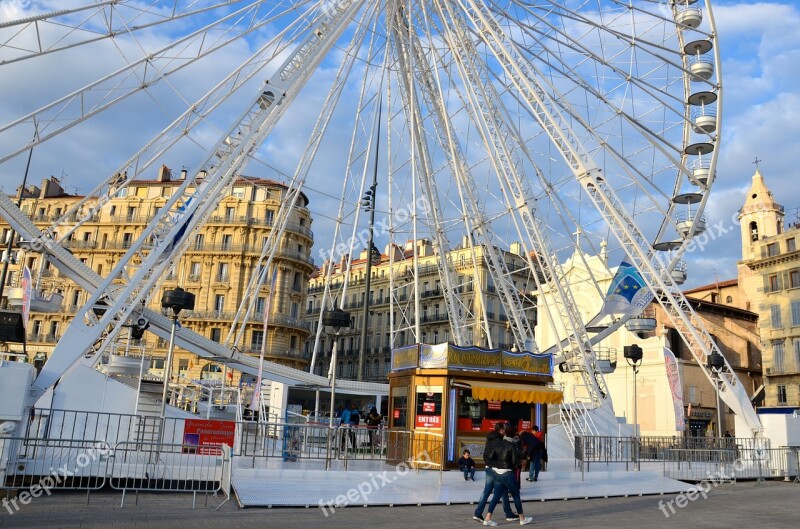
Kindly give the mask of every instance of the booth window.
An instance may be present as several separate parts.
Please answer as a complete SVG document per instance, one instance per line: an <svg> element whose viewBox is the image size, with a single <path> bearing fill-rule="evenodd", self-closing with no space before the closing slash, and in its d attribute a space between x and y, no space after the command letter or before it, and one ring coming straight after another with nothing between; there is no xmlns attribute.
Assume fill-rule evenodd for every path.
<svg viewBox="0 0 800 529"><path fill-rule="evenodd" d="M393 396L392 405L392 409L391 428L406 428L406 421L408 404L408 400L407 396Z"/></svg>

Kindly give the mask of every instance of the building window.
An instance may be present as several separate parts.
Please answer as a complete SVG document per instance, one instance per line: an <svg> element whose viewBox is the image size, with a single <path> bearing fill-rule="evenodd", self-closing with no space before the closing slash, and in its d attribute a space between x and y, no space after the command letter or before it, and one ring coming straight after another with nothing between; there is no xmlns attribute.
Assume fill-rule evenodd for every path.
<svg viewBox="0 0 800 529"><path fill-rule="evenodd" d="M777 388L777 402L779 405L783 405L787 404L787 399L786 386L784 385L778 385Z"/></svg>
<svg viewBox="0 0 800 529"><path fill-rule="evenodd" d="M228 282L229 263L218 263L218 271L217 275L216 280L220 282Z"/></svg>
<svg viewBox="0 0 800 529"><path fill-rule="evenodd" d="M202 250L204 245L204 234L198 234L195 236L194 245L194 249L197 250Z"/></svg>
<svg viewBox="0 0 800 529"><path fill-rule="evenodd" d="M225 296L221 294L217 294L215 295L214 304L214 310L218 312L220 312L224 310L225 300Z"/></svg>
<svg viewBox="0 0 800 529"><path fill-rule="evenodd" d="M796 251L796 243L795 238L791 237L793 238L789 238L786 240L787 252L792 252Z"/></svg>
<svg viewBox="0 0 800 529"><path fill-rule="evenodd" d="M274 220L274 210L267 210L266 213L265 219L266 225L272 225Z"/></svg>
<svg viewBox="0 0 800 529"><path fill-rule="evenodd" d="M789 271L789 288L796 288L800 287L800 270L794 269Z"/></svg>
<svg viewBox="0 0 800 529"><path fill-rule="evenodd" d="M778 243L770 243L766 245L766 251L767 257L773 257L778 255L779 253Z"/></svg>
<svg viewBox="0 0 800 529"><path fill-rule="evenodd" d="M795 338L793 341L794 357L795 367L795 371L800 371L800 338Z"/></svg>
<svg viewBox="0 0 800 529"><path fill-rule="evenodd" d="M782 328L782 324L781 309L780 305L770 305L771 318L772 328L777 329Z"/></svg>
<svg viewBox="0 0 800 529"><path fill-rule="evenodd" d="M256 314L263 314L265 310L266 297L258 297L256 301L255 310Z"/></svg>
<svg viewBox="0 0 800 529"><path fill-rule="evenodd" d="M251 349L257 350L261 350L263 345L264 333L262 330L253 330L251 338Z"/></svg>
<svg viewBox="0 0 800 529"><path fill-rule="evenodd" d="M245 191L244 187L233 187L231 195L236 198L243 199L244 199L245 195Z"/></svg>
<svg viewBox="0 0 800 529"><path fill-rule="evenodd" d="M225 220L227 222L233 222L235 215L235 208L233 207L226 207Z"/></svg>
<svg viewBox="0 0 800 529"><path fill-rule="evenodd" d="M792 300L791 303L791 321L793 326L800 326L800 300Z"/></svg>
<svg viewBox="0 0 800 529"><path fill-rule="evenodd" d="M179 375L184 376L185 376L188 370L189 364L189 359L179 359L178 362L178 371Z"/></svg>
<svg viewBox="0 0 800 529"><path fill-rule="evenodd" d="M210 339L215 342L219 343L221 340L221 329L219 328L212 328L210 332Z"/></svg>
<svg viewBox="0 0 800 529"><path fill-rule="evenodd" d="M731 296L727 296L726 299L726 303L732 303L733 301L733 297Z"/></svg>
<svg viewBox="0 0 800 529"><path fill-rule="evenodd" d="M222 250L230 250L232 245L232 235L230 234L224 234L222 237Z"/></svg>
<svg viewBox="0 0 800 529"><path fill-rule="evenodd" d="M777 373L781 373L785 372L785 359L784 340L775 340L772 342L773 352L773 361L774 371Z"/></svg>
<svg viewBox="0 0 800 529"><path fill-rule="evenodd" d="M775 292L780 290L780 285L779 278L777 274L773 274L768 276L767 281L767 285L766 292Z"/></svg>
<svg viewBox="0 0 800 529"><path fill-rule="evenodd" d="M190 269L190 280L196 280L200 278L202 268L200 267L202 266L200 262L191 262Z"/></svg>

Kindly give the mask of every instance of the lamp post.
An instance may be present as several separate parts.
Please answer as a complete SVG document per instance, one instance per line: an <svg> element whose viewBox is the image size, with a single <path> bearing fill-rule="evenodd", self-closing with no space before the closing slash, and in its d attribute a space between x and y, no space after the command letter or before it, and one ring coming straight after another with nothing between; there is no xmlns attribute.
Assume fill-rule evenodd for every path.
<svg viewBox="0 0 800 529"><path fill-rule="evenodd" d="M638 445L639 432L638 415L637 375L640 366L642 362L643 354L643 349L639 346L634 344L629 346L624 346L623 351L628 365L632 367L634 375L634 426L635 430L634 435L634 462L637 468L639 468Z"/></svg>
<svg viewBox="0 0 800 529"><path fill-rule="evenodd" d="M329 377L331 381L330 416L329 419L329 426L333 428L336 375L338 339L341 328L350 328L350 314L339 308L332 309L334 310L324 312L322 320L322 324L327 327L332 327L334 331L334 340L329 371Z"/></svg>
<svg viewBox="0 0 800 529"><path fill-rule="evenodd" d="M168 290L164 292L161 302L162 309L170 309L172 312L172 322L167 357L165 363L163 380L162 399L160 412L160 416L162 423L162 431L161 436L163 436L163 427L165 416L165 410L171 374L171 369L174 350L175 333L178 323L178 315L183 309L194 310L195 296L179 287L173 290Z"/></svg>
<svg viewBox="0 0 800 529"><path fill-rule="evenodd" d="M721 371L725 364L725 360L723 356L716 351L714 351L707 357L707 365L714 376L716 399L717 423L717 437L719 438L721 446L723 436L722 425L722 418L720 398L721 382Z"/></svg>
<svg viewBox="0 0 800 529"><path fill-rule="evenodd" d="M362 381L363 377L367 343L367 331L369 316L372 260L374 253L374 242L375 193L377 187L377 183L374 178L372 185L367 191L362 201L362 206L370 212L369 230L367 256L365 287L365 299L363 315L363 326L360 339L361 345L359 350L357 380Z"/></svg>

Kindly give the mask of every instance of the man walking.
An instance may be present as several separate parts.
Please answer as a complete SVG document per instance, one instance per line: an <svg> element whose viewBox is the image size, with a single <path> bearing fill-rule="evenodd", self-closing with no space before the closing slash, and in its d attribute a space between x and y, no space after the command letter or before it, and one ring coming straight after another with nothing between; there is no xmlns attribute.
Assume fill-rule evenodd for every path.
<svg viewBox="0 0 800 529"><path fill-rule="evenodd" d="M493 432L488 434L484 450L485 474L485 485L479 501L473 515L473 519L480 522L484 522L483 512L490 495L495 490L495 483L498 477L493 467L497 466L497 462L489 458L489 454L493 452L496 444L502 442L505 429L505 424L501 423L497 423ZM503 493L501 498L507 521L516 521L518 516L511 511L510 505L507 494Z"/></svg>

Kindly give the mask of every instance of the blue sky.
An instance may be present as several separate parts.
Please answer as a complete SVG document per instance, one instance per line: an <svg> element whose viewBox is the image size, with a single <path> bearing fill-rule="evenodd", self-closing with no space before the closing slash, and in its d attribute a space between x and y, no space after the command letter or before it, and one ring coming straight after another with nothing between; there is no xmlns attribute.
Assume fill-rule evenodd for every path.
<svg viewBox="0 0 800 529"><path fill-rule="evenodd" d="M739 231L733 220L743 201L755 168L753 161L758 157L760 169L777 200L787 208L787 214L800 205L800 193L796 167L800 151L800 7L796 1L751 2L720 0L713 3L722 60L722 79L724 91L722 143L716 181L706 211L709 241L701 249L688 254L689 278L685 286L690 287L735 277L737 260L740 256ZM68 192L88 192L90 182L110 173L152 135L151 115L159 110L152 105L144 110L133 102L112 120L104 120L76 128L68 137L34 153L30 180L35 184L48 175L62 177ZM50 93L62 93L80 73L89 77L103 65L103 61L127 50L108 50L108 55L87 56L77 52L62 53L56 61L47 61L47 66L4 68L0 73L0 118L4 118L47 98ZM83 3L66 0L33 1L25 0L0 0L0 20L30 15L36 10L50 10ZM308 191L317 234L330 230L331 200L319 191L326 189L336 193L333 187L324 182ZM24 168L25 157L21 156L0 166L0 185L7 193L17 186ZM290 144L300 149L306 141L291 123L283 125L275 132L288 141L277 142L270 154L281 155L280 149ZM206 64L207 72L225 69L230 58L244 53L249 44L242 42ZM293 116L295 123L314 120L314 105L296 105ZM195 92L194 85L202 86L202 77L177 77L178 92ZM186 162L179 153L166 162L177 170ZM306 94L320 102L324 92ZM151 34L142 38L150 41L158 39L159 35ZM0 152L5 148L0 140Z"/></svg>

